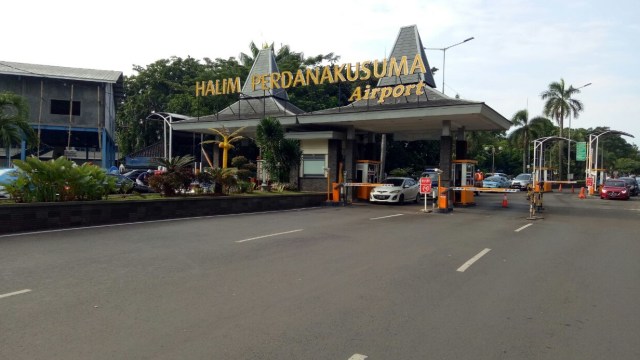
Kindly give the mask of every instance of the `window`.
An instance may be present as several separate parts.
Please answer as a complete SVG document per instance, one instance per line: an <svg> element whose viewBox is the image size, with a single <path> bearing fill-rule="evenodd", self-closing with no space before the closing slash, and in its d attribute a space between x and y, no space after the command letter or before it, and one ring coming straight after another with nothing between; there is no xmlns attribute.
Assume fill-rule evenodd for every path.
<svg viewBox="0 0 640 360"><path fill-rule="evenodd" d="M324 176L325 160L325 155L321 154L317 155L313 155L303 154L302 160L303 164L302 169L303 167L303 176Z"/></svg>
<svg viewBox="0 0 640 360"><path fill-rule="evenodd" d="M70 104L70 100L51 100L51 106L50 113L58 115L69 115L70 110L69 108ZM73 108L72 115L79 116L80 114L81 105L80 101L73 101Z"/></svg>

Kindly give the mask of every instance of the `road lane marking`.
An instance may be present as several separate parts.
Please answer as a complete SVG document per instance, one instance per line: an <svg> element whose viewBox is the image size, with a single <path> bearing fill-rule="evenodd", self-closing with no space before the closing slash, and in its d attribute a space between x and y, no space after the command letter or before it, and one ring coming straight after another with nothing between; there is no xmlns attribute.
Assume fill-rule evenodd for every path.
<svg viewBox="0 0 640 360"><path fill-rule="evenodd" d="M486 248L473 257L457 269L458 272L463 272L482 257L483 256L490 251L492 250L490 249Z"/></svg>
<svg viewBox="0 0 640 360"><path fill-rule="evenodd" d="M31 292L31 289L26 289L22 290L9 293L4 294L0 294L0 299L8 297L25 293Z"/></svg>
<svg viewBox="0 0 640 360"><path fill-rule="evenodd" d="M186 220L193 220L208 219L220 217L228 217L235 216L233 217L276 213L287 212L295 212L305 210L321 209L324 207L308 207L306 208L302 208L283 210L278 210L244 213L214 215L179 218L166 219L142 221L113 224L96 225L81 227L77 227L37 231L17 233L13 233L0 235L0 238L44 234L69 231L91 229L114 227L143 224L179 221Z"/></svg>
<svg viewBox="0 0 640 360"><path fill-rule="evenodd" d="M347 360L363 360L367 358L368 356L360 354L354 354Z"/></svg>
<svg viewBox="0 0 640 360"><path fill-rule="evenodd" d="M530 224L527 224L515 230L515 232L519 232L532 225L534 224L532 223L528 223Z"/></svg>
<svg viewBox="0 0 640 360"><path fill-rule="evenodd" d="M393 214L395 215L381 216L383 217L370 218L370 220L375 220L388 218L400 216L402 216L405 214Z"/></svg>
<svg viewBox="0 0 640 360"><path fill-rule="evenodd" d="M241 240L236 241L236 243L240 243L255 240L270 237L287 234L303 231L305 229L299 229L295 230L283 232L272 234L255 237Z"/></svg>

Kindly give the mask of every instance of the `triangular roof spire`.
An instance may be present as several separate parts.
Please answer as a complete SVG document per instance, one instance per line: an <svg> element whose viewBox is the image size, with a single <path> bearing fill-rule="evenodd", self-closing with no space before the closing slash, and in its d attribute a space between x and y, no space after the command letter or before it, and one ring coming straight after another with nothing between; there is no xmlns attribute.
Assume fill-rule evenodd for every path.
<svg viewBox="0 0 640 360"><path fill-rule="evenodd" d="M404 76L393 76L381 78L378 82L377 87L391 86L401 84L410 84L422 81L432 88L436 88L436 85L424 49L416 24L400 28L398 36L389 57L398 59L405 55L409 59L413 59L419 53L426 68L426 74L422 72Z"/></svg>
<svg viewBox="0 0 640 360"><path fill-rule="evenodd" d="M256 76L279 72L274 53L273 48L270 46L260 50L257 55L247 78L242 89L242 95L250 97L273 96L287 100L289 99L286 90L282 89L263 90L258 87L254 90L251 84L251 79Z"/></svg>

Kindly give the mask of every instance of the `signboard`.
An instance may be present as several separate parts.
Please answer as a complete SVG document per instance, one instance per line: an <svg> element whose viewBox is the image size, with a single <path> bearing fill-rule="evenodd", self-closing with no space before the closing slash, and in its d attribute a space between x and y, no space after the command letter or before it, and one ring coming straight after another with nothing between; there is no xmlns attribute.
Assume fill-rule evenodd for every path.
<svg viewBox="0 0 640 360"><path fill-rule="evenodd" d="M427 177L424 177L420 178L420 193L422 194L426 194L431 192L431 186L432 182L431 178Z"/></svg>
<svg viewBox="0 0 640 360"><path fill-rule="evenodd" d="M594 182L593 179L594 181L593 177L587 177L586 180L586 184L588 187L592 187Z"/></svg>
<svg viewBox="0 0 640 360"><path fill-rule="evenodd" d="M586 161L586 142L577 142L576 145L576 161Z"/></svg>

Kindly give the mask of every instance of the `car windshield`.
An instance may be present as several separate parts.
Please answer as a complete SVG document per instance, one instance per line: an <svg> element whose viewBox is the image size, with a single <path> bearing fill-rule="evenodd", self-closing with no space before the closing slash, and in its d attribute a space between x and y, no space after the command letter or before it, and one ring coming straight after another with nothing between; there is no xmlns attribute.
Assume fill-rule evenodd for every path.
<svg viewBox="0 0 640 360"><path fill-rule="evenodd" d="M404 179L388 179L384 181L383 184L388 185L398 186L402 186Z"/></svg>
<svg viewBox="0 0 640 360"><path fill-rule="evenodd" d="M618 180L608 180L605 182L605 186L618 187L624 187L625 185L624 181Z"/></svg>
<svg viewBox="0 0 640 360"><path fill-rule="evenodd" d="M0 174L0 184L7 182L10 182L16 179L18 175L16 170L10 170Z"/></svg>
<svg viewBox="0 0 640 360"><path fill-rule="evenodd" d="M531 177L531 175L527 174L520 174L514 179L519 180L529 180Z"/></svg>
<svg viewBox="0 0 640 360"><path fill-rule="evenodd" d="M485 181L493 181L498 182L502 181L500 177L498 176L491 176L487 178L486 177Z"/></svg>

